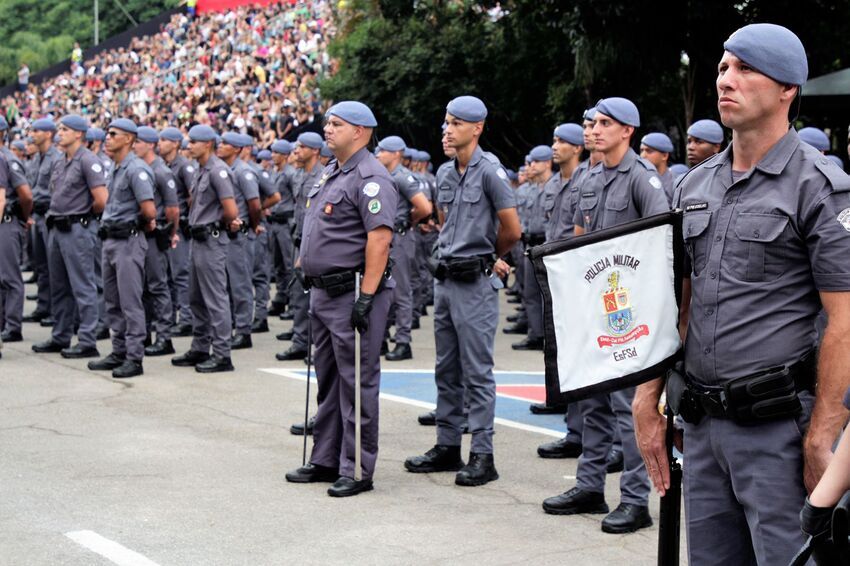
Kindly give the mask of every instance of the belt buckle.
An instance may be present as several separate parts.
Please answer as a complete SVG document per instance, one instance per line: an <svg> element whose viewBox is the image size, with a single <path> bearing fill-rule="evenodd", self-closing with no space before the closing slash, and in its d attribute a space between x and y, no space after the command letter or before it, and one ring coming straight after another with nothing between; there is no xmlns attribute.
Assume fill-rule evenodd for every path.
<svg viewBox="0 0 850 566"><path fill-rule="evenodd" d="M4 214L2 217L2 222L5 223L10 223L12 220L11 215L7 214Z"/></svg>
<svg viewBox="0 0 850 566"><path fill-rule="evenodd" d="M220 235L220 231L216 228L215 228L210 231L210 235L214 238L218 238Z"/></svg>

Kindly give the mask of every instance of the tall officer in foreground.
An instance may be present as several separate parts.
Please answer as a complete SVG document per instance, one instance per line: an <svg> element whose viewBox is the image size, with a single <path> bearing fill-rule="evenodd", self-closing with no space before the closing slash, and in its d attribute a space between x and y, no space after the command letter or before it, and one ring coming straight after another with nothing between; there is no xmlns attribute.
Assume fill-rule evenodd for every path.
<svg viewBox="0 0 850 566"><path fill-rule="evenodd" d="M156 208L154 201L154 182L152 169L134 154L133 147L137 137L138 129L135 123L123 117L110 122L107 131L106 150L116 165L109 183L109 198L102 218L99 235L104 242L102 248L103 284L107 321L112 337L112 353L103 359L90 362L87 367L92 370L112 370L113 378L129 378L143 374L142 360L145 352L146 321L143 300L145 281L146 255L150 244L145 235L155 229ZM150 131L142 134L150 137Z"/></svg>
<svg viewBox="0 0 850 566"><path fill-rule="evenodd" d="M179 223L175 242L168 254L169 262L169 282L174 312L172 317L175 324L172 330L172 336L189 336L192 332L192 321L189 303L189 278L190 260L189 256L190 236L188 220L190 196L197 171L195 165L178 153L184 136L177 128L168 127L161 130L158 146L160 156L171 171L175 182L179 211Z"/></svg>
<svg viewBox="0 0 850 566"><path fill-rule="evenodd" d="M609 451L614 441L614 430L618 430L623 444L625 468L620 483L621 501L618 507L602 520L602 531L609 533L632 532L652 525L648 509L650 486L643 461L635 442L631 409L634 388L596 396L578 402L584 417L582 453L578 463L576 487L561 495L545 499L543 509L549 514L609 513L604 494ZM623 98L607 98L597 103L593 131L595 150L603 154L602 162L589 171L580 188L579 201L575 216L575 234L579 235L615 226L669 210L662 184L653 165L638 157L629 144L636 128L640 126L639 111L632 102Z"/></svg>
<svg viewBox="0 0 850 566"><path fill-rule="evenodd" d="M498 478L493 456L493 435L496 389L493 374L493 349L498 316L498 289L502 288L501 278L508 274L509 266L500 257L508 253L521 236L514 195L508 183L506 174L496 159L485 155L478 144L488 111L480 99L470 96L462 96L451 100L446 109L446 140L456 151L451 168L439 170L448 178L438 177L438 204L442 227L439 238L439 262L436 268L434 319L437 357L435 375L438 392L436 421L437 425L437 444L423 455L409 458L404 463L408 471L417 473L457 471L455 482L459 485L470 486L483 485ZM469 401L468 423L472 438L469 461L465 466L461 457L461 444L464 422L464 389Z"/></svg>
<svg viewBox="0 0 850 566"><path fill-rule="evenodd" d="M51 339L31 346L36 353L60 352L64 358L99 357L95 334L98 322L98 296L95 272L95 254L98 247L94 216L103 212L108 196L104 169L100 160L89 150L84 147L84 136L89 124L78 115L67 115L61 119L57 131L60 146L66 155L53 179L54 188L46 221L49 231L48 253L52 310L55 321ZM71 348L70 343L77 317L79 319L78 344Z"/></svg>
<svg viewBox="0 0 850 566"><path fill-rule="evenodd" d="M684 210L683 228L687 258L680 319L685 330L684 378L692 411L680 411L686 421L684 487L690 564L787 564L804 542L798 516L808 491L813 490L832 456L831 449L849 416L840 399L850 383L850 279L846 260L850 255L850 179L789 128L789 114L809 73L804 46L789 29L770 24L753 24L735 31L725 43L716 81L719 114L724 125L732 129L732 143L722 152L691 170L679 184L676 206ZM664 442L665 422L656 409L664 384L658 380L640 386L633 405L638 437L653 482L661 494L670 486ZM815 320L823 308L829 317L817 352Z"/></svg>
<svg viewBox="0 0 850 566"><path fill-rule="evenodd" d="M137 138L133 149L135 153L151 170L153 174L156 221L154 229L144 231L148 242L145 263L145 308L148 321L148 334L152 330L156 331L156 341L145 349L145 356L161 356L175 353L171 339L173 308L168 279L169 253L176 242L176 234L179 223L179 211L174 174L155 150L159 141L159 134L155 129L144 126L138 128Z"/></svg>
<svg viewBox="0 0 850 566"><path fill-rule="evenodd" d="M354 101L343 101L328 109L325 130L326 141L336 158L325 170L317 186L310 189L300 254L297 263L303 270L306 282L311 287L310 312L320 401L314 427L314 445L309 464L285 475L289 482L335 481L328 494L335 497L353 496L373 488L373 475L377 458L380 369L380 353L394 281L388 277L388 263L398 196L388 172L367 149L376 121L369 107ZM361 382L362 480L355 480L355 418L354 414L355 356L360 356ZM354 331L362 334L361 352L356 352ZM356 273L363 273L358 297L355 301Z"/></svg>
<svg viewBox="0 0 850 566"><path fill-rule="evenodd" d="M196 181L189 218L191 241L190 301L193 319L193 339L189 352L171 359L173 365L184 367L194 366L201 374L234 370L230 357L232 321L227 291L226 263L229 238L226 232L241 229L229 167L215 155L216 132L208 126L196 125L189 130L189 150L200 167Z"/></svg>

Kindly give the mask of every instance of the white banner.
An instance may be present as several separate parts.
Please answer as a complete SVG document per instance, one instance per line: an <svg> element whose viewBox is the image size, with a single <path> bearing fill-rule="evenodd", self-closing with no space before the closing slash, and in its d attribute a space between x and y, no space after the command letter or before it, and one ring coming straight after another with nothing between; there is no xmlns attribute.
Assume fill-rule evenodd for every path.
<svg viewBox="0 0 850 566"><path fill-rule="evenodd" d="M546 324L547 390L569 400L621 389L660 376L672 363L681 346L678 330L678 302L676 297L675 214L670 213L573 239L540 246L531 254L544 296L544 312Z"/></svg>

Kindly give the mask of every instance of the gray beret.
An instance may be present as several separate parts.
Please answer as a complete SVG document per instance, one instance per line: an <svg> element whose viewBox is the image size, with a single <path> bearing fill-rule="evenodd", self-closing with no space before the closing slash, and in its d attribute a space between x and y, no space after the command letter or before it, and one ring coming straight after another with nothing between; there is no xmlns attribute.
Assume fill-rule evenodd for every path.
<svg viewBox="0 0 850 566"><path fill-rule="evenodd" d="M213 128L207 125L195 125L189 130L188 134L190 141L203 142L212 142L216 141L218 136Z"/></svg>
<svg viewBox="0 0 850 566"><path fill-rule="evenodd" d="M138 128L136 124L132 120L125 118L119 118L112 121L108 126L108 128L113 128L124 131L131 134L137 134Z"/></svg>
<svg viewBox="0 0 850 566"><path fill-rule="evenodd" d="M823 130L813 127L804 127L798 133L800 139L820 151L828 151L831 146L830 140Z"/></svg>
<svg viewBox="0 0 850 566"><path fill-rule="evenodd" d="M257 157L261 160L266 161L271 159L272 157L271 151L270 151L266 149L259 151L259 152Z"/></svg>
<svg viewBox="0 0 850 566"><path fill-rule="evenodd" d="M431 157L429 153L426 151L418 151L417 154L417 158L416 160L420 162L426 163L431 161Z"/></svg>
<svg viewBox="0 0 850 566"><path fill-rule="evenodd" d="M714 144L721 144L724 140L724 135L723 128L716 121L708 119L704 119L693 123L687 130L687 134L692 137Z"/></svg>
<svg viewBox="0 0 850 566"><path fill-rule="evenodd" d="M241 148L248 147L253 144L253 140L248 136L235 132L226 132L221 137L222 142L237 148Z"/></svg>
<svg viewBox="0 0 850 566"><path fill-rule="evenodd" d="M509 168L506 172L506 173L508 177L511 181L517 181L518 177L517 173L513 170Z"/></svg>
<svg viewBox="0 0 850 566"><path fill-rule="evenodd" d="M353 125L373 128L377 126L377 122L370 108L361 102L355 101L342 101L332 106L327 112L327 116L336 116L345 121Z"/></svg>
<svg viewBox="0 0 850 566"><path fill-rule="evenodd" d="M250 147L255 145L255 140L251 135L247 134L238 134L240 137L242 143L242 147ZM253 152L257 154L259 150L256 148L254 148Z"/></svg>
<svg viewBox="0 0 850 566"><path fill-rule="evenodd" d="M580 125L572 123L564 123L555 128L553 136L575 146L584 146L583 128Z"/></svg>
<svg viewBox="0 0 850 566"><path fill-rule="evenodd" d="M323 144L320 151L320 156L323 157L329 158L334 157L333 153L328 146L326 142L323 142Z"/></svg>
<svg viewBox="0 0 850 566"><path fill-rule="evenodd" d="M26 149L26 144L21 140L14 140L11 145L15 149L17 149L23 151Z"/></svg>
<svg viewBox="0 0 850 566"><path fill-rule="evenodd" d="M380 140L377 147L381 150L391 152L404 152L407 148L406 144L402 138L398 136L389 136Z"/></svg>
<svg viewBox="0 0 850 566"><path fill-rule="evenodd" d="M613 97L600 100L596 105L596 111L612 118L622 124L636 127L640 127L640 118L638 109L630 100L620 97Z"/></svg>
<svg viewBox="0 0 850 566"><path fill-rule="evenodd" d="M160 138L170 141L177 142L183 142L183 137L182 132L178 129L174 127L168 127L163 129L160 133Z"/></svg>
<svg viewBox="0 0 850 566"><path fill-rule="evenodd" d="M469 122L479 122L485 120L488 114L486 106L479 98L472 96L460 96L450 101L446 108L447 113L461 120Z"/></svg>
<svg viewBox="0 0 850 566"><path fill-rule="evenodd" d="M291 153L293 149L291 143L285 140L276 140L271 146L271 152L287 155Z"/></svg>
<svg viewBox="0 0 850 566"><path fill-rule="evenodd" d="M32 130L37 131L43 131L56 132L56 126L52 119L48 118L40 118L42 119L35 120L32 124Z"/></svg>
<svg viewBox="0 0 850 566"><path fill-rule="evenodd" d="M79 115L71 114L72 115L67 115L60 119L60 123L70 129L75 131L86 132L89 126L88 122L83 118Z"/></svg>
<svg viewBox="0 0 850 566"><path fill-rule="evenodd" d="M101 128L91 127L86 132L85 137L86 141L92 142L97 141L103 142L106 137L106 133Z"/></svg>
<svg viewBox="0 0 850 566"><path fill-rule="evenodd" d="M153 128L145 126L137 128L137 137L140 141L148 143L157 143L159 140L159 135L157 131Z"/></svg>
<svg viewBox="0 0 850 566"><path fill-rule="evenodd" d="M321 149L323 143L323 139L318 133L314 132L304 132L298 136L297 141L299 144L312 149Z"/></svg>
<svg viewBox="0 0 850 566"><path fill-rule="evenodd" d="M529 154L530 161L536 162L540 162L547 161L551 160L553 155L553 149L549 146L544 145L540 145L533 148Z"/></svg>
<svg viewBox="0 0 850 566"><path fill-rule="evenodd" d="M674 149L672 142L667 135L659 132L653 132L644 136L641 140L641 144L664 153L672 153Z"/></svg>
<svg viewBox="0 0 850 566"><path fill-rule="evenodd" d="M686 165L677 163L669 166L669 169L673 175L674 179L680 175L686 173L690 170Z"/></svg>
<svg viewBox="0 0 850 566"><path fill-rule="evenodd" d="M808 75L808 66L805 50L799 38L787 28L775 24L759 23L745 26L734 32L723 45L724 49L737 57L758 71L780 83L801 86L806 82Z"/></svg>
<svg viewBox="0 0 850 566"><path fill-rule="evenodd" d="M595 106L586 110L583 115L583 120L593 120L595 116L597 110Z"/></svg>
<svg viewBox="0 0 850 566"><path fill-rule="evenodd" d="M182 149L187 149L189 145L189 139L185 139L185 137L180 143L181 150Z"/></svg>

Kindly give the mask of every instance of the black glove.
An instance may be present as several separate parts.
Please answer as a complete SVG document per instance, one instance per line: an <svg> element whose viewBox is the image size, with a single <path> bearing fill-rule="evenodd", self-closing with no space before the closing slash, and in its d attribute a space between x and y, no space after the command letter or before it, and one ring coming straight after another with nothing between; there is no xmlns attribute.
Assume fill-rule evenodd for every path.
<svg viewBox="0 0 850 566"><path fill-rule="evenodd" d="M812 506L807 496L804 506L800 512L801 528L804 533L816 539L830 534L832 517L834 509L833 507L825 508Z"/></svg>
<svg viewBox="0 0 850 566"><path fill-rule="evenodd" d="M374 298L374 294L365 293L361 291L360 295L354 304L350 320L352 326L355 330L359 330L361 334L368 330L368 317L371 310Z"/></svg>

